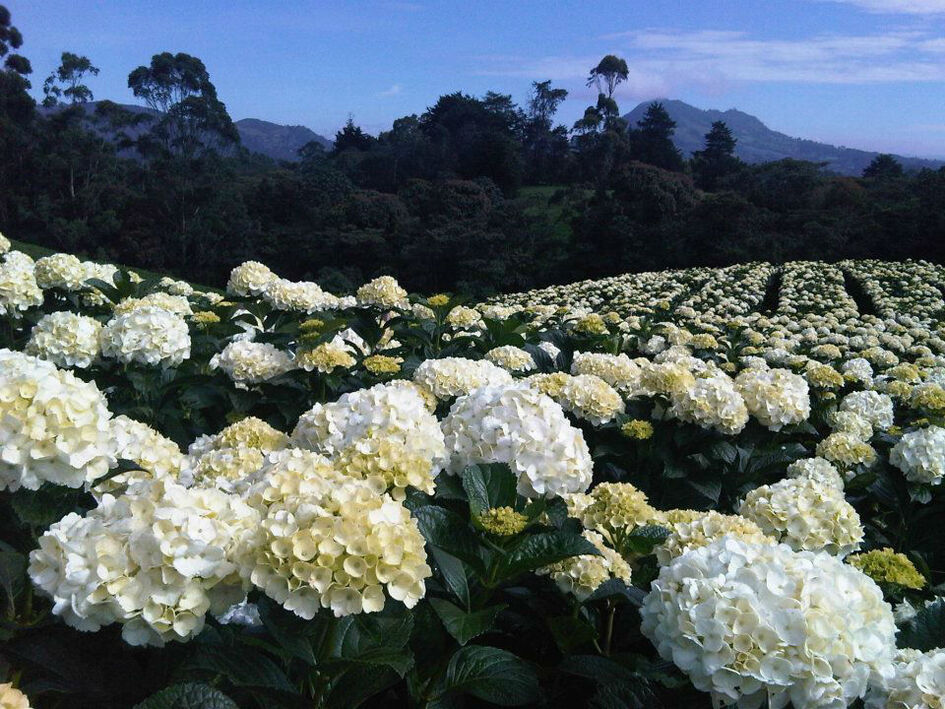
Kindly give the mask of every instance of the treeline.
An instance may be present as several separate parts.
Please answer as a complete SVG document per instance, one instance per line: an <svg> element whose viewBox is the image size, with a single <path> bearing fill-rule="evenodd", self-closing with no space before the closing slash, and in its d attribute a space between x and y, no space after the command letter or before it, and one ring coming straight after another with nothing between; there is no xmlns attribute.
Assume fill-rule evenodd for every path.
<svg viewBox="0 0 945 709"><path fill-rule="evenodd" d="M609 55L590 71L588 84L598 86L598 101L570 128L555 123L555 114L568 93L546 81L535 83L524 107L501 93L443 95L421 114L402 117L377 137L368 135L351 120L337 133L331 151L311 142L300 151L299 161L278 163L240 148L238 134L200 59L184 54L161 53L129 73L128 86L152 110L132 113L109 101L96 102L85 81L99 70L85 57L64 51L61 66L44 81L42 107L29 96L31 66L18 51L23 40L4 7L0 11L0 216L0 229L10 236L93 257L165 271L205 283L221 284L232 266L248 258L263 260L287 278L316 280L333 290L348 290L374 275L390 272L415 291L460 290L480 295L498 290L516 290L621 272L754 260L831 259L855 257L944 259L945 247L945 170L908 174L889 156L878 157L860 179L830 175L822 165L788 160L750 167L735 157L735 140L724 123L714 124L703 150L686 160L673 145L674 122L658 102L632 127L621 117L614 93L630 72L624 60Z"/></svg>

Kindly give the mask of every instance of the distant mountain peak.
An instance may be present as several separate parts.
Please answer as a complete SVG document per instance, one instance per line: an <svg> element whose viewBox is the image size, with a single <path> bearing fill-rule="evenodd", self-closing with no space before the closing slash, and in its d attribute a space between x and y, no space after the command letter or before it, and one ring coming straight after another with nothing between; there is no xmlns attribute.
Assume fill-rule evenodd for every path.
<svg viewBox="0 0 945 709"><path fill-rule="evenodd" d="M880 153L836 146L811 140L792 137L769 128L757 117L734 108L723 111L712 109L701 109L677 99L660 98L642 102L624 117L632 127L643 117L649 105L655 101L661 102L677 125L673 143L687 156L704 147L704 137L713 122L721 120L727 124L736 139L736 154L747 163L759 163L775 161L787 158L827 163L826 169L844 175L860 175L864 168ZM936 168L945 165L944 161L900 156L896 157L906 169Z"/></svg>

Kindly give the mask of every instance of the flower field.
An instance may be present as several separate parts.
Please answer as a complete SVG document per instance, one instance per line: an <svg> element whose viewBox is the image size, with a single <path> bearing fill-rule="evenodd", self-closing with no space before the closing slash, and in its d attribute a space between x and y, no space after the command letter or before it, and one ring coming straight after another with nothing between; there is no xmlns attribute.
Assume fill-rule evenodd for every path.
<svg viewBox="0 0 945 709"><path fill-rule="evenodd" d="M454 295L408 295L392 277L377 277L349 296L330 295L314 283L286 281L257 261L234 268L224 295L59 254L33 259L0 240L0 707L414 707L444 708L484 706L942 708L945 698L945 267L922 262L764 263L635 274L470 302Z"/></svg>

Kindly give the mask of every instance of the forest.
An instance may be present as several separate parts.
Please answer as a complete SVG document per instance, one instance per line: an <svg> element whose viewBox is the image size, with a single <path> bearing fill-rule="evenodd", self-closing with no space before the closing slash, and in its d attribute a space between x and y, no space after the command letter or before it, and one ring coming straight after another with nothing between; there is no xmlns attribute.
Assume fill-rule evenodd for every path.
<svg viewBox="0 0 945 709"><path fill-rule="evenodd" d="M394 121L391 129L372 137L349 118L327 151L315 141L301 148L298 162L278 162L246 150L202 60L184 53L160 53L128 73L128 87L149 110L131 111L109 100L96 101L86 81L99 71L91 58L64 51L60 67L41 83L44 99L39 105L29 94L34 80L22 37L6 9L0 12L0 230L14 238L96 259L162 271L220 287L232 267L249 258L262 260L287 278L311 280L342 293L383 272L393 275L412 291L455 291L481 296L621 273L698 266L719 266L760 259L769 261L920 258L941 262L945 253L945 170L906 172L892 156L880 155L858 179L829 173L822 164L791 160L749 165L734 157L735 137L722 121L713 125L702 150L687 158L673 145L674 124L661 103L653 102L642 121L628 125L614 96L630 70L623 59L609 55L589 70L588 85L597 87L598 99L572 127L556 123L556 111L568 92L538 79L523 105L498 92L475 97L459 91L441 96L432 106Z"/></svg>

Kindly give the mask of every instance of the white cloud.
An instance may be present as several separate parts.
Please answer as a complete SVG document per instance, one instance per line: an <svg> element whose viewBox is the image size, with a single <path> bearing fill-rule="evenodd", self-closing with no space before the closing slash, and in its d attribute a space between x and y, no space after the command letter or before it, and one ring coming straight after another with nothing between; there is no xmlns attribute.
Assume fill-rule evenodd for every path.
<svg viewBox="0 0 945 709"><path fill-rule="evenodd" d="M378 93L377 95L382 97L386 97L398 95L402 92L403 87L400 83L395 83L389 88L385 90Z"/></svg>
<svg viewBox="0 0 945 709"><path fill-rule="evenodd" d="M853 5L872 13L893 14L928 15L945 14L945 0L820 0Z"/></svg>
<svg viewBox="0 0 945 709"><path fill-rule="evenodd" d="M585 77L602 53L613 52L625 57L630 67L630 79L621 91L634 95L665 95L686 86L712 92L723 91L734 84L761 82L794 82L814 84L851 84L862 85L899 82L945 82L945 40L920 30L901 30L859 35L822 34L800 39L778 39L758 38L743 32L723 30L682 31L651 29L610 35L603 38L610 46L601 48L600 54L577 57L545 57L531 60L502 57L487 58L486 67L479 73L516 76L576 83Z"/></svg>

